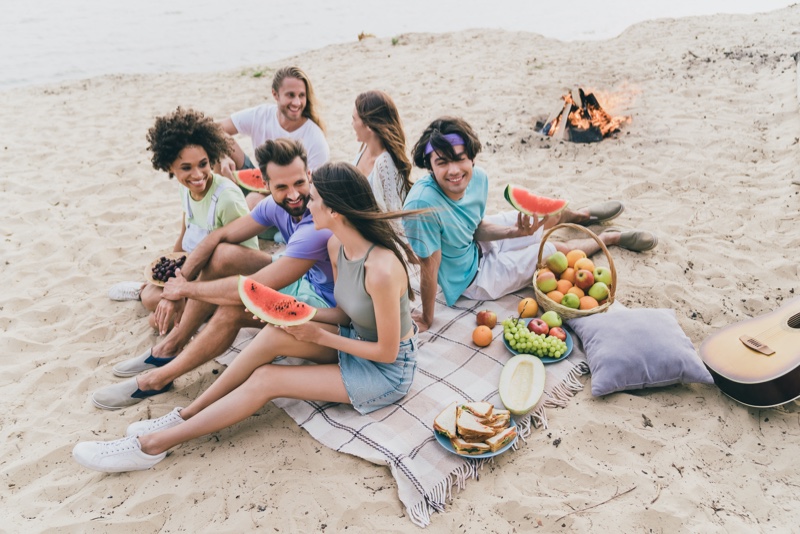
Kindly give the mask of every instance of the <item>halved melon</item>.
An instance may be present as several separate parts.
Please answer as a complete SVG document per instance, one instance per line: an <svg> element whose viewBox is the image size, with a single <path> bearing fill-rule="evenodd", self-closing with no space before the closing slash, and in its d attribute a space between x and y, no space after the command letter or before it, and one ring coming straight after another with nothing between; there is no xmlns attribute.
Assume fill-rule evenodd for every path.
<svg viewBox="0 0 800 534"><path fill-rule="evenodd" d="M237 171L234 171L234 176L238 184L249 191L261 193L269 193L269 189L266 188L266 185L262 177L260 170L256 168L257 169L245 169Z"/></svg>
<svg viewBox="0 0 800 534"><path fill-rule="evenodd" d="M252 279L240 276L238 287L240 297L246 308L261 320L279 326L289 326L298 325L310 321L314 316L317 309L290 296L263 285Z"/></svg>
<svg viewBox="0 0 800 534"><path fill-rule="evenodd" d="M509 184L505 189L504 194L505 199L517 210L527 215L542 217L556 215L566 208L568 201L561 199L554 199L535 195L529 191L527 189Z"/></svg>
<svg viewBox="0 0 800 534"><path fill-rule="evenodd" d="M501 373L499 388L500 398L506 408L515 415L522 415L527 413L535 407L544 392L545 382L545 367L539 358L524 353L511 358L504 367Z"/></svg>

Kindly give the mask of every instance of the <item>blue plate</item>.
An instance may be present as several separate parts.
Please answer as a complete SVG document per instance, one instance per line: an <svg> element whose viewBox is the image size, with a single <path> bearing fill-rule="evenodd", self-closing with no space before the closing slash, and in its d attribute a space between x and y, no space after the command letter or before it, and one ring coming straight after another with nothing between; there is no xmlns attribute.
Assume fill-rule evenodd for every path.
<svg viewBox="0 0 800 534"><path fill-rule="evenodd" d="M567 347L567 350L564 355L559 358L544 357L538 358L545 364L555 363L566 359L571 354L574 344L571 334L565 328L566 338L565 342ZM517 355L522 354L511 347L503 335L503 341L505 346L512 354ZM524 319L526 326L532 319Z"/></svg>
<svg viewBox="0 0 800 534"><path fill-rule="evenodd" d="M520 435L517 435L512 441L496 451L473 455L458 453L453 447L448 437L434 430L435 437L439 444L448 451L461 457L466 458L473 458L477 459L494 457L506 451L514 445ZM515 421L512 416L509 426L513 428L517 426Z"/></svg>

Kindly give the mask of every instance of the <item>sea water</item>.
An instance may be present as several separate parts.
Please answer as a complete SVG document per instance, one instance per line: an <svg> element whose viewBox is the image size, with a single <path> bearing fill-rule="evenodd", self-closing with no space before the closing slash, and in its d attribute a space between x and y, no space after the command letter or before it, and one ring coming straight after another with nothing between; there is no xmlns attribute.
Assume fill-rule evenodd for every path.
<svg viewBox="0 0 800 534"><path fill-rule="evenodd" d="M355 41L361 32L389 38L407 32L444 32L475 28L494 28L533 32L565 41L613 38L633 23L646 20L723 13L750 13L771 11L794 3L780 0L673 0L669 2L637 0L572 0L568 2L529 0L297 0L285 3L272 0L139 0L124 2L116 0L3 0L0 18L0 89L85 78L112 73L209 72L262 64L331 44Z"/></svg>

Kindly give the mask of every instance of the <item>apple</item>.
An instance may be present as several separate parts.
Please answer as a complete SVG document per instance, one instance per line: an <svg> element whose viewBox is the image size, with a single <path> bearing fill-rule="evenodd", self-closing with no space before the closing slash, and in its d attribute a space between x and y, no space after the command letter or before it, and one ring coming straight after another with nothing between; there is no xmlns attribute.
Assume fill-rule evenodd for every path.
<svg viewBox="0 0 800 534"><path fill-rule="evenodd" d="M604 282L607 286L612 284L612 275L610 269L600 266L595 268L593 272L595 282Z"/></svg>
<svg viewBox="0 0 800 534"><path fill-rule="evenodd" d="M557 288L557 281L554 273L548 270L548 271L540 273L537 277L536 282L538 289L544 293L549 293Z"/></svg>
<svg viewBox="0 0 800 534"><path fill-rule="evenodd" d="M583 269L587 270L591 272L593 271L595 267L593 262L588 258L581 258L576 261L573 267L576 271Z"/></svg>
<svg viewBox="0 0 800 534"><path fill-rule="evenodd" d="M556 274L560 274L565 271L568 267L568 261L566 256L563 252L557 251L549 256L545 261L546 265L552 272Z"/></svg>
<svg viewBox="0 0 800 534"><path fill-rule="evenodd" d="M553 336L563 341L566 341L566 333L562 328L558 327L554 327L549 330L549 335Z"/></svg>
<svg viewBox="0 0 800 534"><path fill-rule="evenodd" d="M560 316L557 312L551 310L544 313L541 318L550 328L555 327L560 327L562 324L562 320Z"/></svg>
<svg viewBox="0 0 800 534"><path fill-rule="evenodd" d="M563 296L561 303L562 305L573 309L578 309L580 305L580 297L573 293L568 293Z"/></svg>
<svg viewBox="0 0 800 534"><path fill-rule="evenodd" d="M542 334L547 334L550 328L542 319L534 318L528 323L527 327L529 331L537 335Z"/></svg>
<svg viewBox="0 0 800 534"><path fill-rule="evenodd" d="M497 317L496 313L490 310L484 310L477 313L476 320L478 325L484 325L491 329L495 327L497 323Z"/></svg>
<svg viewBox="0 0 800 534"><path fill-rule="evenodd" d="M609 294L609 290L607 285L602 282L597 282L589 288L588 295L590 296L599 302L607 298Z"/></svg>
<svg viewBox="0 0 800 534"><path fill-rule="evenodd" d="M592 272L586 269L578 270L575 276L575 286L585 291L591 287L595 282L594 276Z"/></svg>

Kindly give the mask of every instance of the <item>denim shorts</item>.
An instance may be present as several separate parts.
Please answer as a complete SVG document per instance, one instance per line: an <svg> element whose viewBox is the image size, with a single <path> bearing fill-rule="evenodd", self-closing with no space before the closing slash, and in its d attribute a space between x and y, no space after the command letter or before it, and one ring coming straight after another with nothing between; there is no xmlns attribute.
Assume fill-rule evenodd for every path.
<svg viewBox="0 0 800 534"><path fill-rule="evenodd" d="M416 357L418 347L417 328L415 324L412 338L400 342L398 355L394 363L383 363L367 360L339 350L339 364L344 384L353 407L363 415L387 406L403 398L411 387L417 364ZM348 327L340 326L339 335L353 339L361 339L352 325Z"/></svg>

